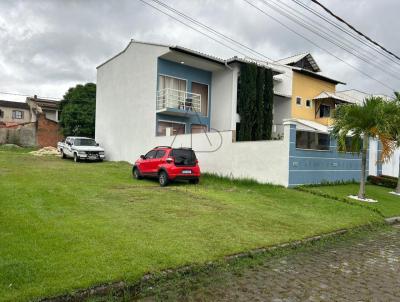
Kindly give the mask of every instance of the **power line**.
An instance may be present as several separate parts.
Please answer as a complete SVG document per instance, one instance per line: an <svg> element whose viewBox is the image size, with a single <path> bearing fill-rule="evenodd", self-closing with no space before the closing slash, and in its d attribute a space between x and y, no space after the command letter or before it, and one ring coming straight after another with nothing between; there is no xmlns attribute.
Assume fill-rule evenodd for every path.
<svg viewBox="0 0 400 302"><path fill-rule="evenodd" d="M209 35L190 25L185 23L181 20L164 11L149 3L144 0L138 0L145 4L168 16L178 22L188 27L205 36L222 45L232 50L245 56L246 56L246 54L220 41Z"/></svg>
<svg viewBox="0 0 400 302"><path fill-rule="evenodd" d="M364 40L359 36L348 30L336 23L326 17L310 7L304 4L302 1L298 0L290 0L304 9L331 25L347 35L353 38L362 44L366 46L384 57L394 63L400 66L400 62L381 50L381 49L375 47L366 41Z"/></svg>
<svg viewBox="0 0 400 302"><path fill-rule="evenodd" d="M293 12L292 15L294 15L308 25L313 27L317 26L318 30L324 29L325 34L336 40L345 40L348 44L341 42L356 52L360 52L360 47L348 38L341 35L327 26L316 20L314 20L305 14L282 1L275 0L275 5L283 9L283 10L288 9ZM362 49L365 56L370 60L376 60L376 54L372 53L369 49ZM385 61L381 63L386 63L388 68L390 68L394 71L397 72L394 65ZM395 61L391 58L387 58L383 53L383 58L391 61L396 63L399 68L400 66L400 62Z"/></svg>
<svg viewBox="0 0 400 302"><path fill-rule="evenodd" d="M274 60L259 52L247 46L240 42L235 40L224 34L217 31L203 23L199 21L194 19L180 11L177 10L163 2L158 0L151 0L154 2L175 13L189 21L196 24L205 29L221 37L226 40L239 46L251 52L257 56L263 57L264 58L273 62Z"/></svg>
<svg viewBox="0 0 400 302"><path fill-rule="evenodd" d="M0 94L12 95L16 96L33 97L33 95L24 94L11 92L0 91ZM57 100L60 100L61 98L52 97L42 96L41 97L41 98Z"/></svg>
<svg viewBox="0 0 400 302"><path fill-rule="evenodd" d="M353 48L352 46L344 45L334 37L332 35L325 33L325 37L322 33L321 35L321 30L317 30L313 25L310 26L309 24L302 22L298 20L299 18L283 10L264 0L259 0L265 5L269 7L281 15L284 16L293 22L308 30L318 36L329 42L357 58L389 75L400 81L400 77L396 74L391 72L383 68L379 65L374 62L372 58L368 58L357 53L357 49Z"/></svg>
<svg viewBox="0 0 400 302"><path fill-rule="evenodd" d="M385 87L393 91L395 91L395 89L389 86L383 82L371 76L355 66L342 59L325 48L324 48L305 36L301 34L297 31L284 23L278 19L269 14L262 9L247 0L242 0L244 1L254 8L270 18L277 22L288 30L303 38L316 47L324 51L333 57L339 60L360 73L369 78L375 81Z"/></svg>
<svg viewBox="0 0 400 302"><path fill-rule="evenodd" d="M316 4L322 8L333 17L346 25L355 32L369 41L383 50L393 56L400 60L400 57L395 54L387 49L383 46L366 35L364 34L349 23L343 19L339 16L334 13L329 9L318 1L316 0L311 0L312 2Z"/></svg>

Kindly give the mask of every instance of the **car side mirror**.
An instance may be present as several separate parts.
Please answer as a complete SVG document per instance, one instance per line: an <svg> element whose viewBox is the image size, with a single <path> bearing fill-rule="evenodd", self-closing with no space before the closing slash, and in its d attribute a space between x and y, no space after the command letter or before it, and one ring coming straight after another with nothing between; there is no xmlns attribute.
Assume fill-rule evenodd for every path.
<svg viewBox="0 0 400 302"><path fill-rule="evenodd" d="M140 155L141 160L142 159L145 159L145 156L144 155Z"/></svg>
<svg viewBox="0 0 400 302"><path fill-rule="evenodd" d="M166 159L167 164L168 163L172 163L173 162L173 158L169 157Z"/></svg>

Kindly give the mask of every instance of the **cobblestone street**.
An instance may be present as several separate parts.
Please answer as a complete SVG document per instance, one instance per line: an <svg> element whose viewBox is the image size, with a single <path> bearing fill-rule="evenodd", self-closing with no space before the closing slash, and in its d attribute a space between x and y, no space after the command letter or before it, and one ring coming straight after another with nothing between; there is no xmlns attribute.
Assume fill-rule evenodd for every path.
<svg viewBox="0 0 400 302"><path fill-rule="evenodd" d="M318 250L306 251L268 260L264 264L251 268L245 269L240 275L234 274L222 282L200 287L196 290L186 293L174 298L187 301L323 301L400 301L400 227L393 227L392 229L368 234L362 238L350 241L328 243L326 247Z"/></svg>

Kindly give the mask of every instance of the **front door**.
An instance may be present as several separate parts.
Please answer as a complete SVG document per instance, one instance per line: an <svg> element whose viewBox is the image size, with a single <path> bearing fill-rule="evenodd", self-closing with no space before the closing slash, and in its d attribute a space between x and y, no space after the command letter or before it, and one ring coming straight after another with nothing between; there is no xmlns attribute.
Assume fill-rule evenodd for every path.
<svg viewBox="0 0 400 302"><path fill-rule="evenodd" d="M195 93L201 95L201 115L206 116L208 116L208 85L194 82L192 82L192 93Z"/></svg>

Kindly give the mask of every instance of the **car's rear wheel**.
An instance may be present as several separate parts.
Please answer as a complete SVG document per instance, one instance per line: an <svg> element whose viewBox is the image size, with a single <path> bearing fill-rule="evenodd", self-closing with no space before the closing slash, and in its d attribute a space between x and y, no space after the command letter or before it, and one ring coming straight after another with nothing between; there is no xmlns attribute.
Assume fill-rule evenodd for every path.
<svg viewBox="0 0 400 302"><path fill-rule="evenodd" d="M79 162L80 160L80 159L77 154L78 153L74 153L74 162Z"/></svg>
<svg viewBox="0 0 400 302"><path fill-rule="evenodd" d="M138 168L136 167L134 167L132 173L134 178L140 180L143 178Z"/></svg>
<svg viewBox="0 0 400 302"><path fill-rule="evenodd" d="M164 186L168 185L168 181L169 182L167 173L164 171L160 171L158 177L160 186L164 187Z"/></svg>
<svg viewBox="0 0 400 302"><path fill-rule="evenodd" d="M189 182L191 184L198 184L199 183L199 179L197 178L195 179L190 179Z"/></svg>

